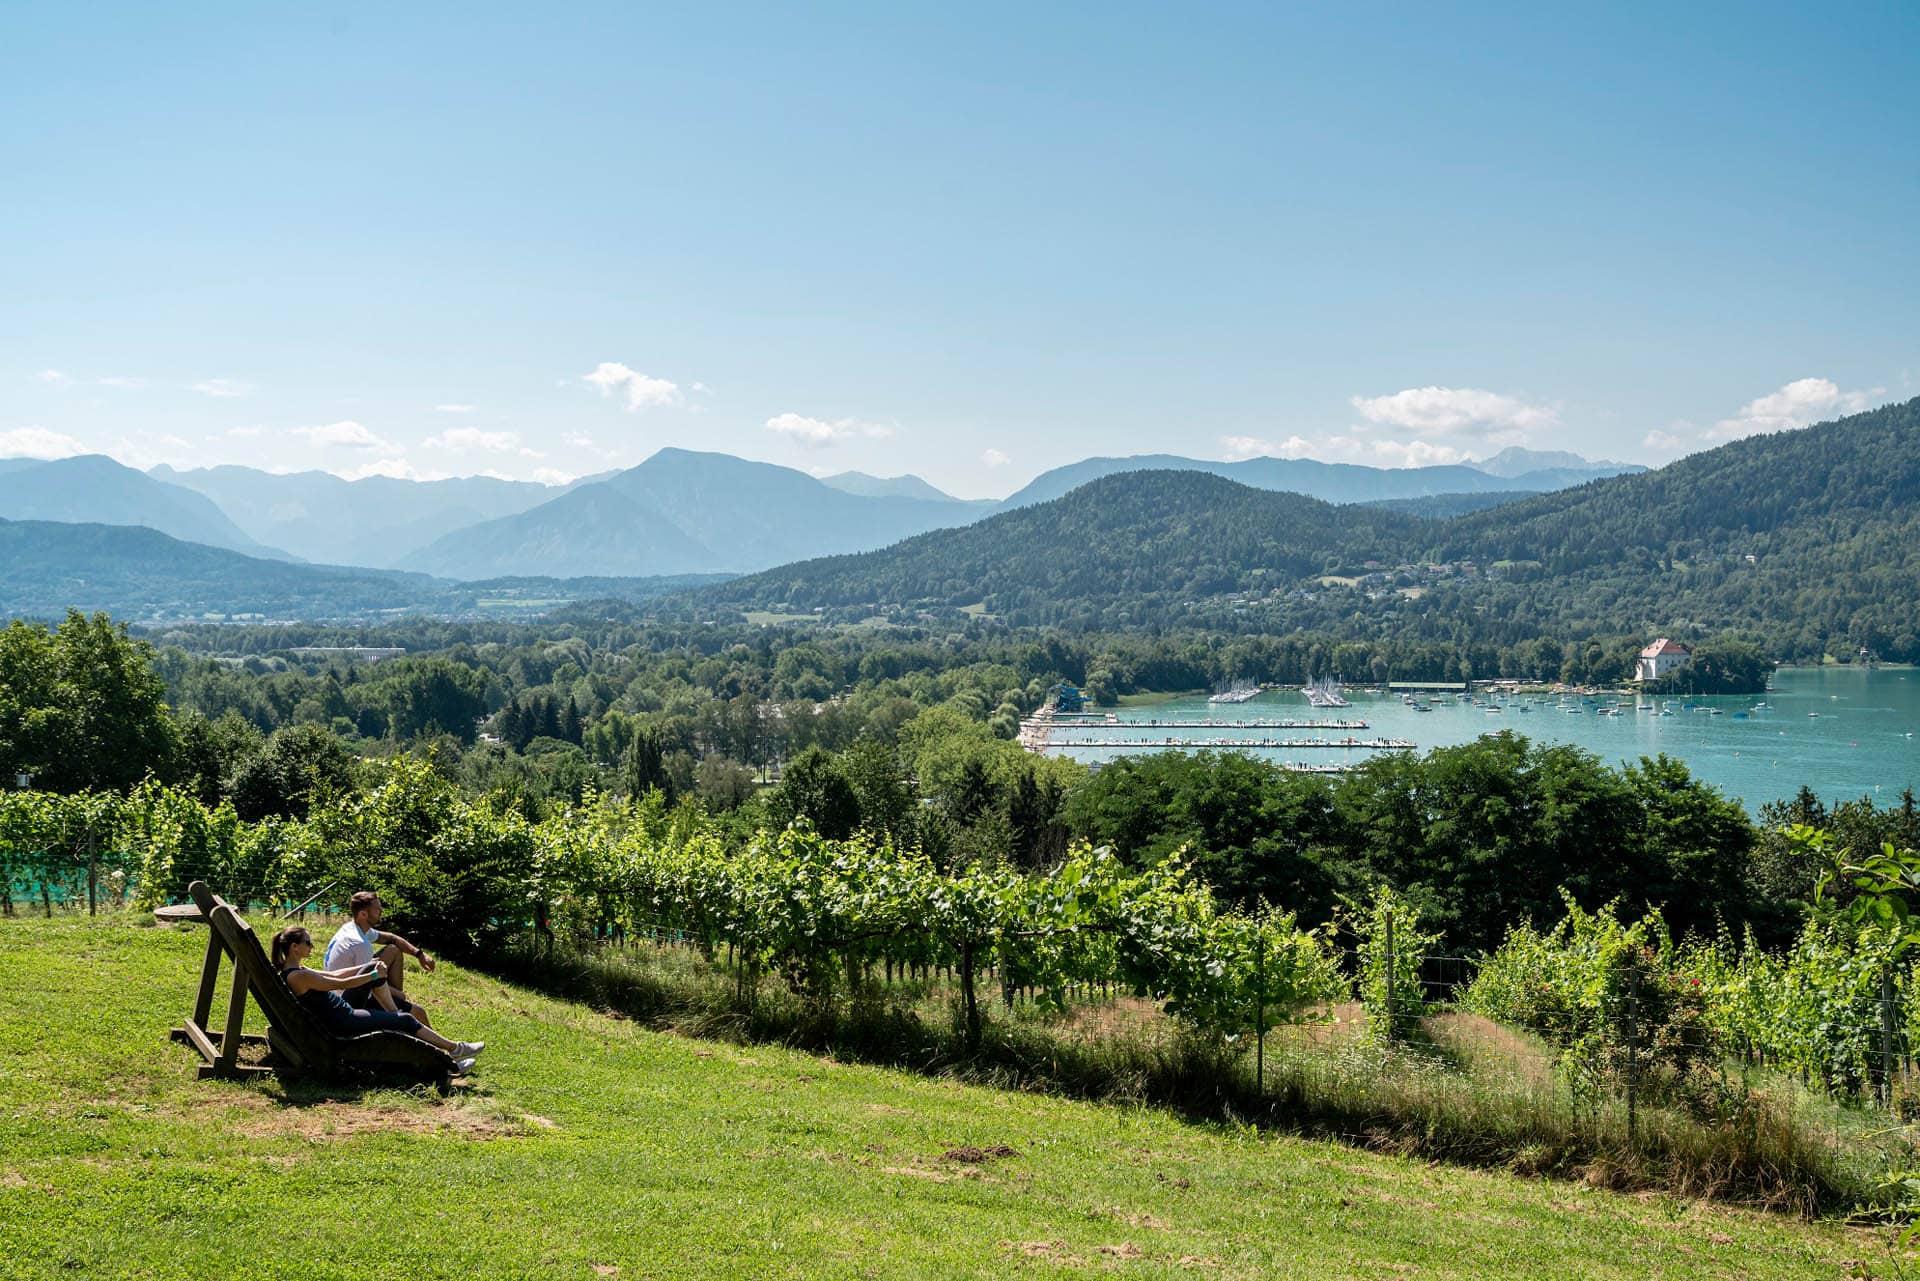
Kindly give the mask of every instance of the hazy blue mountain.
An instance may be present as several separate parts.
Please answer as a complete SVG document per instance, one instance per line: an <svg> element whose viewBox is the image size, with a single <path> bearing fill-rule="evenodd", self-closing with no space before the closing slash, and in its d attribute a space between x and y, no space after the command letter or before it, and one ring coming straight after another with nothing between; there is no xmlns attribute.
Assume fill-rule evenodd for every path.
<svg viewBox="0 0 1920 1281"><path fill-rule="evenodd" d="M1636 465L1592 461L1570 451L1528 449L1516 446L1506 448L1489 458L1471 462L1467 465L1493 476L1510 478L1530 473L1557 470L1583 471L1601 469L1612 469L1608 474L1646 470Z"/></svg>
<svg viewBox="0 0 1920 1281"><path fill-rule="evenodd" d="M847 471L819 478L823 484L841 491L865 497L896 497L921 499L929 501L958 503L986 509L998 506L994 500L963 500L948 494L916 475L906 474L895 477L879 477L857 471Z"/></svg>
<svg viewBox="0 0 1920 1281"><path fill-rule="evenodd" d="M10 459L0 466L0 518L33 521L88 522L126 526L143 526L183 540L270 557L287 558L286 551L253 538L227 516L215 502L193 490L141 472L103 455L84 455L49 461Z"/></svg>
<svg viewBox="0 0 1920 1281"><path fill-rule="evenodd" d="M153 477L191 489L213 500L246 534L308 560L389 568L451 531L530 509L564 491L551 486L479 476L417 482L378 476L352 481L322 471L276 474L236 465L179 471L164 465L151 469Z"/></svg>
<svg viewBox="0 0 1920 1281"><path fill-rule="evenodd" d="M1003 511L1057 498L1099 477L1130 471L1151 470L1198 471L1220 476L1254 488L1298 493L1333 503L1359 503L1390 499L1513 490L1537 492L1554 490L1641 468L1617 463L1587 468L1552 468L1499 477L1473 466L1459 465L1396 469L1298 459L1263 457L1234 462L1191 459L1163 454L1091 458L1045 472L1000 504Z"/></svg>
<svg viewBox="0 0 1920 1281"><path fill-rule="evenodd" d="M981 514L973 504L884 495L871 497L844 492L794 469L713 453L664 448L636 467L575 489L525 512L452 532L402 562L408 567L455 578L481 578L512 574L645 576L689 572L742 572L814 556L875 548L924 531L967 523Z"/></svg>
<svg viewBox="0 0 1920 1281"><path fill-rule="evenodd" d="M555 602L617 598L637 601L714 582L711 576L684 575L658 579L606 578L572 580L543 577L458 583L421 574L273 560L178 540L148 528L115 524L0 520L0 617L60 618L68 608L104 610L130 622L256 616L274 619L383 619L404 612L436 615L509 617L545 611Z"/></svg>

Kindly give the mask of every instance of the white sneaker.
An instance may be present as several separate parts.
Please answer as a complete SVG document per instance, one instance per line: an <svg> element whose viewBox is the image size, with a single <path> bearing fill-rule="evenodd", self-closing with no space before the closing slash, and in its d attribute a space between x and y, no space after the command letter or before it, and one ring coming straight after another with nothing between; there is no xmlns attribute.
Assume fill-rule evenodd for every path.
<svg viewBox="0 0 1920 1281"><path fill-rule="evenodd" d="M456 1060L453 1065L453 1076L464 1076L474 1068L475 1060L471 1057L463 1057Z"/></svg>
<svg viewBox="0 0 1920 1281"><path fill-rule="evenodd" d="M468 1042L462 1041L456 1043L451 1055L456 1058L468 1058L477 1057L485 1048L485 1042Z"/></svg>

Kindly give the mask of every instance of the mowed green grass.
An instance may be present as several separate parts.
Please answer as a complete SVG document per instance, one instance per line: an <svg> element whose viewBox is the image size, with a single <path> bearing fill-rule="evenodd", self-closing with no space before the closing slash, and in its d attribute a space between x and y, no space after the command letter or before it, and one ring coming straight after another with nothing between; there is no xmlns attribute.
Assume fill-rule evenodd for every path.
<svg viewBox="0 0 1920 1281"><path fill-rule="evenodd" d="M362 1278L977 1277L1385 1277L1840 1277L1855 1259L1885 1269L1885 1234L1693 1203L1430 1165L1341 1146L1183 1121L1160 1111L1001 1092L789 1052L665 1035L448 966L412 987L444 1029L491 1043L470 1088L448 1099L401 1091L358 1093L195 1080L194 1055L165 1036L190 1005L205 934L120 920L0 920L0 1277ZM970 1165L944 1156L949 1148L1005 1144L1019 1154Z"/></svg>

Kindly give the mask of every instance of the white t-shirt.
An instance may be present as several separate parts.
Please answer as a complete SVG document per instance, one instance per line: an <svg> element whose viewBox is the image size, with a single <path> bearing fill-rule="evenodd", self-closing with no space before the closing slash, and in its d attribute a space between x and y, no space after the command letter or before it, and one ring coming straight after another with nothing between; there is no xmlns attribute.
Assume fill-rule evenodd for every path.
<svg viewBox="0 0 1920 1281"><path fill-rule="evenodd" d="M371 927L364 930L350 918L336 932L327 949L324 968L328 970L352 969L370 964L375 960L376 938L380 931Z"/></svg>

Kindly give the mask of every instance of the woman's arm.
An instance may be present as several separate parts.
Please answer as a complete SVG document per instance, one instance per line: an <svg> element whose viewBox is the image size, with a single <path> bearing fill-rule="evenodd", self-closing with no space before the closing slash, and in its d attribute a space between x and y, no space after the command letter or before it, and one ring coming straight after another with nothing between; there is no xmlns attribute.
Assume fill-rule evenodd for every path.
<svg viewBox="0 0 1920 1281"><path fill-rule="evenodd" d="M290 988L297 994L309 991L319 991L349 989L363 986L379 977L378 973L357 973L349 971L323 971L301 968L289 973L287 977Z"/></svg>

